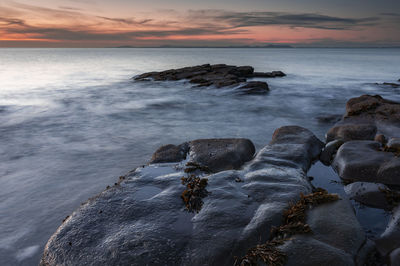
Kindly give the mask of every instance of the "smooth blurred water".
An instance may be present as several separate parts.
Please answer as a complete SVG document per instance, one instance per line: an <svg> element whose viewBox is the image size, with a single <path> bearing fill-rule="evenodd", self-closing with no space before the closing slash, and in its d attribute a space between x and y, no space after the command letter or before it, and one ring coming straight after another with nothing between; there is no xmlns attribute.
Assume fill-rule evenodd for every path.
<svg viewBox="0 0 400 266"><path fill-rule="evenodd" d="M37 264L46 241L61 223L63 219L88 198L100 192L108 185L117 181L118 176L146 162L157 147L170 143L178 144L191 139L218 137L243 137L251 139L259 149L268 143L274 130L282 125L297 124L308 128L321 138L331 125L318 123L316 116L343 113L346 102L349 98L363 94L379 94L392 100L400 100L399 89L376 87L375 82L396 82L400 77L400 49L0 49L0 265L33 265ZM222 63L254 66L257 71L281 70L288 74L286 78L268 79L271 90L267 95L237 95L231 89L191 88L186 82L152 82L134 83L130 78L138 73L195 65L206 63Z"/></svg>

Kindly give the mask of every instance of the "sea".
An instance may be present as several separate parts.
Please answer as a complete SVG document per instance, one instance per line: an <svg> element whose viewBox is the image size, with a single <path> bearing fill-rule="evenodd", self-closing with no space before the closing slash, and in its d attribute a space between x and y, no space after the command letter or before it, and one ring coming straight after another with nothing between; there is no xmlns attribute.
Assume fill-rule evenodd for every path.
<svg viewBox="0 0 400 266"><path fill-rule="evenodd" d="M378 94L388 99L400 101L400 89L376 84L386 82L396 82L400 77L400 49L390 48L385 49L271 48L267 49L227 48L156 48L46 49L2 48L0 52L0 265L38 265L45 243L66 217L88 199L116 182L119 176L147 162L158 147L167 144L177 144L199 138L250 138L258 150L268 144L275 129L285 125L299 125L309 129L323 141L326 132L334 122L320 122L320 117L344 114L347 99L365 94ZM285 78L263 79L269 83L270 92L264 95L239 95L231 88L194 88L186 81L150 82L134 82L132 77L141 73L203 64L251 65L259 72L281 70L287 74ZM361 223L373 237L384 229L389 215L380 210L354 205ZM332 169L317 163L310 171L316 185L343 195L343 189L336 174Z"/></svg>

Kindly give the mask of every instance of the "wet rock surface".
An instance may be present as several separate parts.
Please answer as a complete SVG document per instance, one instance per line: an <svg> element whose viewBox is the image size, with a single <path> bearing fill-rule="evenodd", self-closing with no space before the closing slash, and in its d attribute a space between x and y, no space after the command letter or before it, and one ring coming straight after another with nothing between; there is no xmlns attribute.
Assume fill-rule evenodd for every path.
<svg viewBox="0 0 400 266"><path fill-rule="evenodd" d="M385 209L389 210L391 209L391 205L388 200L384 191L388 191L390 189L386 185L377 183L359 182L354 182L344 187L346 194L349 195L350 199L353 199L365 205L377 208Z"/></svg>
<svg viewBox="0 0 400 266"><path fill-rule="evenodd" d="M207 196L203 198L203 204L199 212L192 213L187 211L181 197L182 192L185 188L181 180L188 161L153 164L139 168L129 173L117 184L87 202L67 218L47 243L41 263L45 265L233 265L236 256L240 257L245 255L248 249L268 240L270 228L281 225L282 213L288 208L288 204L299 199L300 193L307 194L312 193L312 187L307 178L306 172L314 158L318 158L322 144L309 130L290 126L277 129L270 144L266 146L250 161L237 170L227 170L208 175L199 168L196 173L199 177L207 178ZM355 265L353 259L362 250L365 237L354 217L354 213L346 200L323 204L309 211L308 222L316 234L300 237L301 245L287 245L289 263L295 254L310 253L309 260L302 259L298 265L309 265L324 258L331 258L345 265ZM189 142L198 155L209 146L202 140ZM244 148L251 150L251 144L243 139ZM351 237L343 238L346 234Z"/></svg>
<svg viewBox="0 0 400 266"><path fill-rule="evenodd" d="M375 136L377 132L377 127L372 124L344 124L335 126L329 130L327 134L326 141L329 142L339 139L344 141L355 140L374 140Z"/></svg>
<svg viewBox="0 0 400 266"><path fill-rule="evenodd" d="M242 86L237 89L244 94L264 94L269 90L268 83L261 81L253 81L247 82L247 78L269 78L282 77L286 76L282 71L262 72L254 72L254 68L250 66L235 66L223 64L214 65L207 64L202 65L177 69L172 69L160 72L148 72L134 77L134 80L139 81L148 81L152 80L159 81L167 81L186 80L198 87L214 86L218 88L234 86Z"/></svg>
<svg viewBox="0 0 400 266"><path fill-rule="evenodd" d="M386 265L385 262L395 266L398 261L398 250L400 246L400 235L399 208L400 198L399 194L400 176L400 143L399 139L400 133L400 104L383 98L378 95L365 95L349 100L346 105L346 114L327 134L327 141L334 139L340 139L346 142L338 150L331 165L346 183L352 183L345 187L346 193L353 199L365 205L392 211L392 216L384 233L375 241L377 248L377 265Z"/></svg>
<svg viewBox="0 0 400 266"><path fill-rule="evenodd" d="M328 142L335 139L340 139L347 143L341 146L337 153L333 162L333 166L341 178L350 181L361 181L374 182L388 184L400 184L399 173L400 175L400 159L397 155L397 140L396 136L400 136L400 104L395 102L384 99L379 96L364 95L359 97L350 99L346 105L346 113L342 119L333 127L328 132L326 136ZM389 144L385 144L389 138Z"/></svg>
<svg viewBox="0 0 400 266"><path fill-rule="evenodd" d="M393 211L388 225L386 229L380 237L376 240L376 244L377 248L381 253L384 256L389 254L396 249L400 248L400 208L398 205Z"/></svg>
<svg viewBox="0 0 400 266"><path fill-rule="evenodd" d="M343 144L339 149L332 164L332 165L342 179L349 181L361 181L382 183L388 185L400 185L400 158L395 155L394 153L382 151L380 143L373 141L350 141Z"/></svg>
<svg viewBox="0 0 400 266"><path fill-rule="evenodd" d="M325 165L330 165L335 156L337 151L344 142L342 139L336 139L338 140L334 140L326 144L323 150L320 155L320 161Z"/></svg>
<svg viewBox="0 0 400 266"><path fill-rule="evenodd" d="M213 172L217 172L225 170L239 169L244 163L251 160L255 152L255 148L252 142L247 139L202 139L189 142L189 161L205 166Z"/></svg>

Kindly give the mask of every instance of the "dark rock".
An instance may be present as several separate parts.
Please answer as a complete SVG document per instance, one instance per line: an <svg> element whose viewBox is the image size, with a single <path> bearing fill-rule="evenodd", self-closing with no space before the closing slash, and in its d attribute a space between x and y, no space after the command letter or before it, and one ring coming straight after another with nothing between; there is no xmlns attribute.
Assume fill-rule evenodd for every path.
<svg viewBox="0 0 400 266"><path fill-rule="evenodd" d="M252 142L247 139L201 139L192 141L189 143L190 151L190 162L194 162L207 167L213 172L217 172L226 170L239 169L245 162L250 161L253 157L255 152L255 148Z"/></svg>
<svg viewBox="0 0 400 266"><path fill-rule="evenodd" d="M257 78L268 78L283 77L287 75L281 71L274 71L272 72L254 72L252 75L252 77Z"/></svg>
<svg viewBox="0 0 400 266"><path fill-rule="evenodd" d="M390 138L386 146L387 151L399 153L400 151L400 138Z"/></svg>
<svg viewBox="0 0 400 266"><path fill-rule="evenodd" d="M339 139L343 140L344 142L352 140L373 140L377 132L377 127L372 124L345 124L341 125L337 125L331 128L328 132L326 138L326 142L330 142L334 140Z"/></svg>
<svg viewBox="0 0 400 266"><path fill-rule="evenodd" d="M387 144L387 140L385 136L382 134L377 134L374 139L374 141L381 143L382 145L383 146Z"/></svg>
<svg viewBox="0 0 400 266"><path fill-rule="evenodd" d="M344 142L343 140L339 139L337 139L326 144L320 155L320 161L325 165L330 165L337 151Z"/></svg>
<svg viewBox="0 0 400 266"><path fill-rule="evenodd" d="M393 266L400 266L400 248L395 249L397 250L392 251L389 257L390 257L390 265Z"/></svg>
<svg viewBox="0 0 400 266"><path fill-rule="evenodd" d="M363 230L356 218L351 204L346 200L340 200L333 203L324 204L311 209L307 212L307 224L311 227L312 234L294 236L280 248L288 257L287 266L310 265L355 265L356 260L359 264L357 265L364 265L365 259L365 255L363 251L366 248L364 244L367 240ZM340 228L340 231L332 230L334 228Z"/></svg>
<svg viewBox="0 0 400 266"><path fill-rule="evenodd" d="M366 120L375 122L379 122L396 123L398 126L400 122L400 105L399 103L387 100L378 95L373 96L369 95L364 95L359 97L350 99L346 105L346 111L345 120L348 119L351 121L355 121L355 116L358 121Z"/></svg>
<svg viewBox="0 0 400 266"><path fill-rule="evenodd" d="M317 121L322 124L332 124L337 122L341 120L342 115L323 115L325 116L320 116L316 117Z"/></svg>
<svg viewBox="0 0 400 266"><path fill-rule="evenodd" d="M175 162L179 162L185 159L189 150L189 146L188 143L184 143L177 146L171 144L160 147L153 155L149 163L164 163Z"/></svg>
<svg viewBox="0 0 400 266"><path fill-rule="evenodd" d="M148 81L152 79L157 81L178 80L190 80L190 83L194 84L198 87L209 86L214 86L218 88L233 86L236 86L247 81L247 78L254 77L282 77L286 75L280 71L275 71L267 73L254 72L254 68L250 66L234 66L222 64L214 65L207 64L198 66L188 67L177 69L172 69L160 72L151 72L142 74L134 77L134 80L139 81ZM258 88L253 90L258 92L261 92L261 88ZM249 82L250 86L254 86Z"/></svg>
<svg viewBox="0 0 400 266"><path fill-rule="evenodd" d="M400 248L400 206L399 206L393 210L393 213L388 225L386 229L380 237L375 241L377 246L377 248L382 255L385 256L389 254L396 249Z"/></svg>
<svg viewBox="0 0 400 266"><path fill-rule="evenodd" d="M376 183L360 182L355 182L344 187L345 192L350 198L370 207L378 208L388 210L392 208L391 204L388 201L386 195L383 191L389 191L389 188L383 184Z"/></svg>
<svg viewBox="0 0 400 266"><path fill-rule="evenodd" d="M400 158L394 155L394 153L381 151L381 144L374 141L350 141L343 144L339 149L332 164L332 165L342 179L349 181L361 181L381 183L388 185L400 185Z"/></svg>
<svg viewBox="0 0 400 266"><path fill-rule="evenodd" d="M310 167L311 163L318 159L322 149L324 145L312 132L304 128L297 126L285 126L276 130L273 134L270 144L276 145L279 144L283 149L287 149L287 143L296 144L301 144L305 145L308 149L297 150L294 145L290 156L290 160L304 166L308 169ZM290 155L288 154L284 154L283 157Z"/></svg>
<svg viewBox="0 0 400 266"><path fill-rule="evenodd" d="M267 83L266 82L258 81L252 81L238 88L239 91L246 94L264 94L268 92L269 91L269 87Z"/></svg>
<svg viewBox="0 0 400 266"><path fill-rule="evenodd" d="M129 173L119 185L108 189L84 204L64 222L50 239L45 248L41 265L223 265L233 265L235 256L243 257L249 248L269 239L269 232L272 227L280 225L283 212L290 203L298 200L300 193L309 194L313 188L305 176L312 158L318 155L322 146L319 140L307 130L297 127L287 127L275 132L273 142L260 150L256 157L240 170L225 171L207 176L207 197L203 197L203 204L198 213L190 213L186 211L181 195L185 186L181 184L181 177L186 174L182 171L185 163L149 165ZM318 213L310 216L310 222L316 233L307 236L297 248L290 247L289 251L298 254L302 253L310 256L303 256L300 265L309 265L322 256L342 265L351 264L349 258L357 257L357 252L363 248L360 244L365 237L359 230L359 226L351 208L342 207L349 203L322 204L318 208L330 208L325 212L316 208L316 212L322 212L324 216L318 217ZM190 142L191 149L206 154L204 146L207 142ZM217 151L223 147L219 141L216 145ZM248 150L250 146L249 142L243 149ZM342 239L343 235L348 235L348 239ZM290 262L292 253L288 254ZM235 182L239 179L244 182Z"/></svg>
<svg viewBox="0 0 400 266"><path fill-rule="evenodd" d="M394 83L385 82L381 84L384 86L391 86L393 88L400 88L400 84Z"/></svg>

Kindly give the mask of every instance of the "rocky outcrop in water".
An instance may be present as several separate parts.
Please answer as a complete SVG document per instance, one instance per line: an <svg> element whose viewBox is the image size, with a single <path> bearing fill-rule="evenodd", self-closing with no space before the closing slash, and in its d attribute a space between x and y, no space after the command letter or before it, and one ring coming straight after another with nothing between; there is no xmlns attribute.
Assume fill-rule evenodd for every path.
<svg viewBox="0 0 400 266"><path fill-rule="evenodd" d="M134 80L139 81L147 81L151 80L160 81L166 81L187 80L198 87L214 86L217 88L228 87L232 86L233 87L240 86L237 91L247 94L263 94L269 91L268 83L261 81L253 81L247 82L247 78L269 78L282 77L286 76L282 71L265 72L254 72L254 68L250 66L235 66L222 64L213 65L207 64L202 65L177 69L172 69L160 72L152 72L144 73L135 77Z"/></svg>
<svg viewBox="0 0 400 266"><path fill-rule="evenodd" d="M120 182L87 202L66 219L47 243L40 265L232 265L250 250L276 236L269 231L286 223L282 220L292 203L305 198L320 202L304 209L301 204L296 208L304 217L289 216L304 221L305 231L296 229L297 224L291 222L289 227L280 227L281 231L290 230L293 237L289 240L279 240L275 252L283 256L288 265L321 265L328 260L337 265L360 265L364 263L369 245L363 230L355 218L353 209L347 200L324 201L304 196L314 191L306 175L311 163L318 158L323 144L308 130L295 126L288 126L276 130L270 143L253 157L254 147L248 139L195 140L178 146L171 145L162 147L153 155L152 164L138 168L121 178Z"/></svg>

